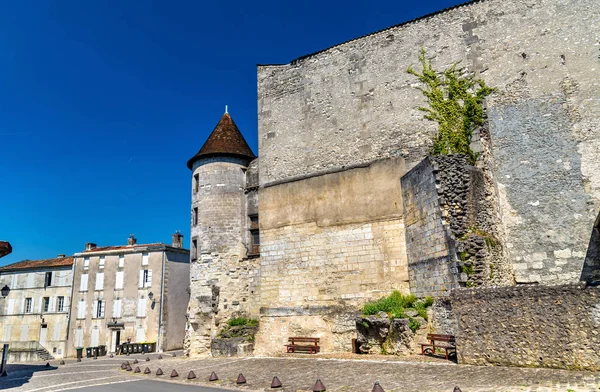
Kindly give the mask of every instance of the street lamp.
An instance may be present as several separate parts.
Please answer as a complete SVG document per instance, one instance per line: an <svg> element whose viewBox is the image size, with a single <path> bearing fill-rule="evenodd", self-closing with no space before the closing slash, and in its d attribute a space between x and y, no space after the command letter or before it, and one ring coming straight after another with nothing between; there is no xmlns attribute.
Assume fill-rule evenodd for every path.
<svg viewBox="0 0 600 392"><path fill-rule="evenodd" d="M9 289L8 285L5 285L0 291L1 291L2 297L6 297L9 293L10 291L10 287Z"/></svg>

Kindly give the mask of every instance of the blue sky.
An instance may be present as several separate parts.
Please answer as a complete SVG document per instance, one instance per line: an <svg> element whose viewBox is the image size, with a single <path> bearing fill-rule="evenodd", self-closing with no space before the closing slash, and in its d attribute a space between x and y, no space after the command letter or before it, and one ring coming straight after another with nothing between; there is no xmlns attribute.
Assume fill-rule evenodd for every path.
<svg viewBox="0 0 600 392"><path fill-rule="evenodd" d="M283 63L353 38L462 2L453 0L395 1L239 1L149 1L145 0L25 1L1 2L0 15L0 240L9 240L14 253L0 260L0 265L27 259L47 258L82 251L86 242L108 245L125 244L128 234L135 233L139 243L168 242L173 231L180 230L189 244L190 173L185 162L197 152L223 113L225 104L252 148L257 154L256 64Z"/></svg>

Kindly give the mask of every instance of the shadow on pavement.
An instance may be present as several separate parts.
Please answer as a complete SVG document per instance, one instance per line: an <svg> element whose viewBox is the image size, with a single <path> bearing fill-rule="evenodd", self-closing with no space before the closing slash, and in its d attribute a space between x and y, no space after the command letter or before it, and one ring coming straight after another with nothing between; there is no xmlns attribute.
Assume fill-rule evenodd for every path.
<svg viewBox="0 0 600 392"><path fill-rule="evenodd" d="M7 376L5 377L0 377L0 389L4 389L18 387L29 382L34 373L54 370L58 368L54 366L39 365L23 364L7 364L6 368Z"/></svg>

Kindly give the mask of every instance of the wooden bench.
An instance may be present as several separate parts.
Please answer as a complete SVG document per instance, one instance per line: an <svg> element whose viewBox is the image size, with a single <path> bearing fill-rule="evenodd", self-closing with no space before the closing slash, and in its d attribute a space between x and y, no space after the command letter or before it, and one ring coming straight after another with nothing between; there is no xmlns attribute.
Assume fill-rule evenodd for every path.
<svg viewBox="0 0 600 392"><path fill-rule="evenodd" d="M456 355L455 337L452 335L432 334L428 334L427 337L430 343L420 343L423 356L424 355L427 354L435 355L437 349L441 349L445 350L445 356L448 361L449 357L449 354L454 353L452 354Z"/></svg>
<svg viewBox="0 0 600 392"><path fill-rule="evenodd" d="M320 338L300 337L289 337L288 340L288 344L286 345L287 353L294 353L297 351L307 351L311 354L318 353L320 348L319 343Z"/></svg>

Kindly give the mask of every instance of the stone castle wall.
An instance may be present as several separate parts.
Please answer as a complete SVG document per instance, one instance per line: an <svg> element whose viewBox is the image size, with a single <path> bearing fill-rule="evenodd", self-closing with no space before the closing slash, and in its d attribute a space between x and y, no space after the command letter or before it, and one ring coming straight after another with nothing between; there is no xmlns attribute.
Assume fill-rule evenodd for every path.
<svg viewBox="0 0 600 392"><path fill-rule="evenodd" d="M598 332L600 325L600 287L586 287L580 284L556 286L526 285L472 290L464 289L454 291L451 296L452 310L454 314L457 351L459 363L482 365L488 364L531 367L535 366L573 369L600 370L600 354L598 350L600 339Z"/></svg>
<svg viewBox="0 0 600 392"><path fill-rule="evenodd" d="M482 76L489 85L499 89L488 99L489 147L495 159L492 167L497 182L506 239L505 258L514 262L516 282L565 283L579 280L592 225L600 205L600 106L597 73L600 63L598 42L600 11L595 0L564 1L554 0L486 0L466 4L437 14L344 43L284 65L258 66L260 184L281 183L299 177L352 167L387 157L403 157L409 169L426 157L436 125L423 119L417 108L425 102L415 78L405 72L408 66L416 63L420 47L425 48L436 69L442 70L457 62Z"/></svg>
<svg viewBox="0 0 600 392"><path fill-rule="evenodd" d="M323 351L350 350L353 330L353 321L357 307L368 301L389 294L394 288L408 293L408 279L400 186L400 177L404 172L404 161L400 159L389 159L362 167L263 188L259 190L261 226L261 261L260 282L261 326L256 339L257 350L261 353L280 352L292 330L322 338Z"/></svg>
<svg viewBox="0 0 600 392"><path fill-rule="evenodd" d="M467 286L511 285L514 281L511 266L504 257L504 249L502 237L497 233L501 232L500 223L493 212L498 203L494 189L490 189L483 170L469 164L467 157L462 155L429 156L401 178L405 218L407 250L411 292L420 297L430 295L435 297L448 295L451 289Z"/></svg>
<svg viewBox="0 0 600 392"><path fill-rule="evenodd" d="M448 227L444 224L439 199L434 168L428 157L405 175L401 179L405 215L404 220L406 232L407 253L411 292L421 298L428 295L435 296L446 296L451 289L459 287L459 274L457 265L455 244Z"/></svg>

